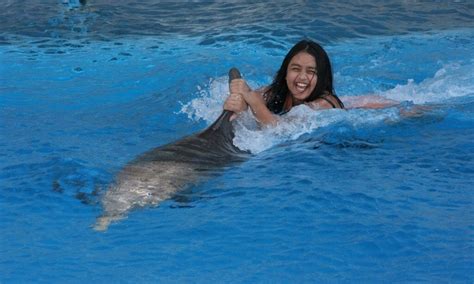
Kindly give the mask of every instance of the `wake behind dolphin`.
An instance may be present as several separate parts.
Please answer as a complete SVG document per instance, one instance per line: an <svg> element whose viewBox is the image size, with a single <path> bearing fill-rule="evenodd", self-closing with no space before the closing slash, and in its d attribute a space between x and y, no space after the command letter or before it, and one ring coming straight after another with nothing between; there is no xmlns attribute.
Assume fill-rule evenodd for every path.
<svg viewBox="0 0 474 284"><path fill-rule="evenodd" d="M244 161L248 154L235 147L232 142L234 135L232 124L229 120L232 112L224 110L220 117L207 129L200 133L186 137L173 143L156 148L144 153L129 163L123 168L105 194L102 200L103 214L97 219L94 229L101 231L106 230L111 223L124 218L130 210L138 207L155 206L164 200L171 198L181 191L200 181L219 169L234 162ZM233 79L240 78L240 72L234 68L229 71L229 82Z"/></svg>

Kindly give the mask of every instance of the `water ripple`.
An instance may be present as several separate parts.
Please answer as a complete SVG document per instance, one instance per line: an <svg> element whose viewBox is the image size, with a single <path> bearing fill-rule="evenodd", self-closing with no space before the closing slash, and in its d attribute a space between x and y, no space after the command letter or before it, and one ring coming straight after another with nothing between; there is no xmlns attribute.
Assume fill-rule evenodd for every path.
<svg viewBox="0 0 474 284"><path fill-rule="evenodd" d="M472 4L465 1L457 1L453 3L435 4L409 2L403 3L394 0L375 4L369 1L354 3L291 1L280 1L271 5L264 3L210 3L165 2L157 3L150 1L135 2L124 0L114 1L113 6L106 0L91 1L83 7L72 9L55 0L41 1L9 1L0 4L0 16L4 22L2 38L3 45L14 41L14 35L45 38L90 39L110 41L117 37L142 36L157 36L162 37L180 35L196 37L203 37L202 44L218 45L221 41L259 43L268 47L272 46L279 47L283 43L303 37L311 37L325 43L342 38L363 37L373 35L385 35L437 29L446 29L473 26L472 19L474 15Z"/></svg>

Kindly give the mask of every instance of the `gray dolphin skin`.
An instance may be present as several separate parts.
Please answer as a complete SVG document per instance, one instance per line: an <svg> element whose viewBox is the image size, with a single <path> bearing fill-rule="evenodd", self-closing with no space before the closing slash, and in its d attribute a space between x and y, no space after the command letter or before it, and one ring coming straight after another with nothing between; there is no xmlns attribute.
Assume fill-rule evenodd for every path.
<svg viewBox="0 0 474 284"><path fill-rule="evenodd" d="M231 164L244 161L250 154L243 152L233 145L232 141L234 137L233 127L229 119L233 112L224 110L220 117L209 127L200 133L189 136L170 144L155 148L139 156L124 167L117 176L105 194L102 199L103 214L97 218L94 229L98 231L106 231L111 223L125 218L129 211L136 208L159 205L160 202L171 198L193 185ZM229 72L229 82L233 79L240 78L240 72L233 67Z"/></svg>

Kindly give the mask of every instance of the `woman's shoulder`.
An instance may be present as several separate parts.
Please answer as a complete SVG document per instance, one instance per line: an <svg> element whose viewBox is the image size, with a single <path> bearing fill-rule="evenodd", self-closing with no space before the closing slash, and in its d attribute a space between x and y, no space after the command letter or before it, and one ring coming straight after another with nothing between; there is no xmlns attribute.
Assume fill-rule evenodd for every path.
<svg viewBox="0 0 474 284"><path fill-rule="evenodd" d="M326 91L323 95L308 103L313 109L321 109L340 108L344 108L341 101L337 98L337 96L331 93L327 92Z"/></svg>

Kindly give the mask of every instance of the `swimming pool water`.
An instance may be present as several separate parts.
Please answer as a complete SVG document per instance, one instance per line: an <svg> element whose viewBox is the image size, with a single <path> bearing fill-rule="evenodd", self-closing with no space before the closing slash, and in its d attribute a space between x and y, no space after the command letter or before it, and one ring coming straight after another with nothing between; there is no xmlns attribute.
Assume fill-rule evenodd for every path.
<svg viewBox="0 0 474 284"><path fill-rule="evenodd" d="M174 3L89 1L85 7L74 8L59 1L2 2L0 12L0 108L0 283L121 282L162 283L257 282L299 283L338 282L386 282L473 283L474 277L473 111L474 107L474 7L467 1L444 2L390 1L379 4L362 1L343 4L330 1L262 4ZM192 187L184 199L166 201L158 207L137 210L102 234L90 228L101 213L100 198L117 172L128 162L141 153L203 129L219 115L227 90L227 70L236 65L254 87L268 84L289 47L304 36L322 42L333 62L337 93L341 96L377 95L402 101L408 111L416 104L427 107L420 116L401 116L399 109L310 112L306 107L294 108L276 129L256 130L246 114L236 122L235 145L254 153L247 161L223 169L218 175Z"/></svg>

